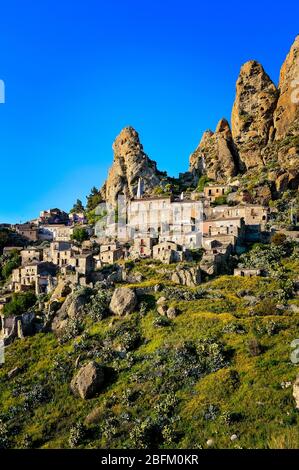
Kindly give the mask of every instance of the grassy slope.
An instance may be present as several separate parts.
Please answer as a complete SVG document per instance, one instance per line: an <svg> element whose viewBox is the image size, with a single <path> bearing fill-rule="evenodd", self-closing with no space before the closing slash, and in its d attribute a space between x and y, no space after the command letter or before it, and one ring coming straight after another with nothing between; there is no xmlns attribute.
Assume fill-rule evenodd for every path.
<svg viewBox="0 0 299 470"><path fill-rule="evenodd" d="M69 447L70 427L89 416L84 436L78 443L78 447L128 447L154 445L161 447L195 448L206 447L207 439L214 438L214 446L220 448L253 448L298 447L299 441L298 413L295 409L291 387L283 389L280 382L294 380L299 368L290 361L290 342L299 336L299 315L285 311L278 315L253 316L244 299L237 296L237 292L245 289L256 295L265 292L270 293L276 289L276 281L262 278L245 279L229 276L223 276L204 284L204 288L213 294L216 299L205 295L202 299L190 301L169 301L183 312L166 327L155 327L153 322L157 315L153 307L153 295L145 296L144 301L148 303L148 312L143 316L137 312L129 317L115 320L111 326L111 317L95 324L87 314L84 336L60 345L52 334L41 334L16 342L6 350L6 363L0 370L0 417L6 425L10 447ZM80 353L82 361L91 357L112 367L116 372L101 394L92 400L84 401L74 397L68 389L74 369L74 362ZM222 346L225 361L218 370L205 373L201 378L185 375L183 362L181 371L177 366L177 356L172 354L186 341L197 343L207 338ZM113 350L123 341L118 328L122 325L139 334L141 339L123 359L109 355L102 341L108 339ZM138 268L146 275L144 286L163 279L163 275L155 273L156 269L141 264ZM249 351L247 342L256 337L263 351L254 357ZM16 366L23 367L23 371L13 379L7 380L7 372ZM285 260L285 267L298 274L298 262ZM160 423L158 442L153 439L153 423ZM235 442L229 438L234 434L239 436ZM274 333L270 327L274 320L276 325ZM298 299L290 302L299 305Z"/></svg>

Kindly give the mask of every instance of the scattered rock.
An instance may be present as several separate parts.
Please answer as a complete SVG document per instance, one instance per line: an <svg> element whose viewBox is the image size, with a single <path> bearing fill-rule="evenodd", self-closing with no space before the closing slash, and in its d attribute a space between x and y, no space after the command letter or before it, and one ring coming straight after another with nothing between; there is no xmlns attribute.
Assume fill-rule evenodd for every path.
<svg viewBox="0 0 299 470"><path fill-rule="evenodd" d="M201 282L201 272L199 268L195 267L186 267L178 265L171 278L172 282L189 287L194 287L200 284Z"/></svg>
<svg viewBox="0 0 299 470"><path fill-rule="evenodd" d="M17 376L22 370L22 368L18 367L16 367L14 368L7 373L8 378L11 379Z"/></svg>
<svg viewBox="0 0 299 470"><path fill-rule="evenodd" d="M73 287L71 283L72 282L60 280L54 290L51 297L51 300L55 300L63 298L65 298L72 292L73 288Z"/></svg>
<svg viewBox="0 0 299 470"><path fill-rule="evenodd" d="M56 334L64 328L66 324L66 320L70 318L74 319L80 318L84 312L84 308L87 303L89 299L85 295L81 295L80 291L68 295L65 301L54 317L52 323L52 329Z"/></svg>
<svg viewBox="0 0 299 470"><path fill-rule="evenodd" d="M179 313L179 310L178 309L174 307L170 307L170 309L169 307L166 314L169 319L173 319L177 317Z"/></svg>
<svg viewBox="0 0 299 470"><path fill-rule="evenodd" d="M124 287L120 287L115 290L112 297L109 308L112 313L119 316L123 316L133 312L136 307L137 303L137 298L135 293L133 289Z"/></svg>
<svg viewBox="0 0 299 470"><path fill-rule="evenodd" d="M168 308L166 304L160 304L159 306L158 304L157 310L158 314L164 316L168 315L167 314Z"/></svg>
<svg viewBox="0 0 299 470"><path fill-rule="evenodd" d="M160 297L157 301L157 305L161 305L166 303L167 299L164 297Z"/></svg>
<svg viewBox="0 0 299 470"><path fill-rule="evenodd" d="M74 394L84 399L88 399L94 397L102 388L104 384L105 376L103 367L99 365L93 361L91 361L80 368L77 374L73 378L71 382L71 389Z"/></svg>
<svg viewBox="0 0 299 470"><path fill-rule="evenodd" d="M292 384L292 382L290 381L285 381L281 382L281 388L284 389L289 388Z"/></svg>
<svg viewBox="0 0 299 470"><path fill-rule="evenodd" d="M208 439L206 443L208 447L212 447L215 443L215 440L213 438L209 438L211 439Z"/></svg>

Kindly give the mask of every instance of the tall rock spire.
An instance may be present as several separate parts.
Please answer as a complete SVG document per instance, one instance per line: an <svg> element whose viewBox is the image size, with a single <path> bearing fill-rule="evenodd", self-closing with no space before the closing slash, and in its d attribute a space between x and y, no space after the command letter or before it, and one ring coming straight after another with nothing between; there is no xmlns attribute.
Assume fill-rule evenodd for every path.
<svg viewBox="0 0 299 470"><path fill-rule="evenodd" d="M240 169L238 154L234 145L229 124L226 119L222 118L218 124L215 132L208 130L203 135L200 143L196 150L190 157L190 171L193 172L200 169L203 172L210 178L220 182L225 181L229 178L235 176Z"/></svg>
<svg viewBox="0 0 299 470"><path fill-rule="evenodd" d="M276 107L278 96L278 91L276 87L264 70L261 64L256 61L248 61L242 67L236 85L236 95L231 118L233 138L238 150L241 159L244 163L247 169L263 165L263 161L261 151L263 147L267 145L270 136L273 131L273 114Z"/></svg>
<svg viewBox="0 0 299 470"><path fill-rule="evenodd" d="M291 127L295 120L299 119L299 36L298 34L281 68L280 74L279 89L280 94L274 115L275 139L278 140L284 138L289 131L292 131Z"/></svg>
<svg viewBox="0 0 299 470"><path fill-rule="evenodd" d="M143 187L145 192L150 192L154 187L159 185L161 177L155 161L151 160L145 153L138 134L133 127L127 127L122 130L113 143L114 158L112 166L109 171L108 177L100 192L104 200L116 206L118 196L123 194L129 198L135 197L138 184L138 179L142 177Z"/></svg>

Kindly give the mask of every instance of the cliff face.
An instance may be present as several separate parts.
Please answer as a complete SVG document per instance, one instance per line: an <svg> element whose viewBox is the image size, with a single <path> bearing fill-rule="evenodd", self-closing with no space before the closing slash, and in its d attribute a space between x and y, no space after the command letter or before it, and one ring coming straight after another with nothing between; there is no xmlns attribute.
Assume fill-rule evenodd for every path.
<svg viewBox="0 0 299 470"><path fill-rule="evenodd" d="M281 68L280 74L279 89L280 94L274 114L275 139L278 140L284 138L289 131L293 132L292 126L299 117L299 39L299 34L295 40L286 59ZM296 131L298 134L298 125Z"/></svg>
<svg viewBox="0 0 299 470"><path fill-rule="evenodd" d="M190 157L190 167L189 171L194 172L198 170L205 173L210 178L217 181L222 182L236 175L240 168L240 163L238 153L234 144L229 124L224 118L219 121L215 132L207 131L203 134L201 141L198 147Z"/></svg>
<svg viewBox="0 0 299 470"><path fill-rule="evenodd" d="M145 193L150 193L155 186L159 185L161 178L161 174L157 169L156 163L145 154L137 132L131 127L126 127L120 133L113 143L114 159L113 164L109 171L108 177L104 185L100 191L104 200L114 205L116 204L118 195L123 194L130 198L136 196L137 187L139 177L143 180Z"/></svg>

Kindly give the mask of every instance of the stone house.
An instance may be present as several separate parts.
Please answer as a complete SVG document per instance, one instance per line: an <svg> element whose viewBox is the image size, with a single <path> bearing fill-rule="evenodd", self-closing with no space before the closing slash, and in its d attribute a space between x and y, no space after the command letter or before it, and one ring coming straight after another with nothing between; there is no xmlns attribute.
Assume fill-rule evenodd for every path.
<svg viewBox="0 0 299 470"><path fill-rule="evenodd" d="M233 248L231 244L221 244L223 245L214 246L210 249L206 250L204 254L200 263L200 268L206 273L210 275L217 275L223 273L227 271L227 263L231 254L232 254Z"/></svg>
<svg viewBox="0 0 299 470"><path fill-rule="evenodd" d="M15 292L19 292L34 289L37 294L42 292L46 292L52 288L55 283L54 278L56 275L56 267L51 263L44 262L40 263L36 262L14 269L12 274L11 289Z"/></svg>
<svg viewBox="0 0 299 470"><path fill-rule="evenodd" d="M129 230L133 239L137 237L143 238L150 237L156 238L159 237L159 241L162 242L170 240L178 244L186 246L188 248L195 248L201 246L201 231L202 211L202 203L198 201L192 201L183 194L177 199L172 196L150 197L132 199L129 204L128 209L128 224Z"/></svg>
<svg viewBox="0 0 299 470"><path fill-rule="evenodd" d="M87 219L84 213L75 213L71 212L73 213L69 213L69 219L72 225L78 224L79 225L84 225L87 223Z"/></svg>
<svg viewBox="0 0 299 470"><path fill-rule="evenodd" d="M236 217L240 217L244 219L245 225L250 226L256 226L260 225L263 230L270 216L270 209L267 207L262 205L246 204L240 204L236 206L222 205L218 206L209 208L207 214L210 219L216 218L216 219L221 217L225 218Z"/></svg>
<svg viewBox="0 0 299 470"><path fill-rule="evenodd" d="M1 297L0 300L0 315L1 313L1 312L6 304L9 302L9 298L7 297Z"/></svg>
<svg viewBox="0 0 299 470"><path fill-rule="evenodd" d="M172 241L165 241L158 244L153 247L153 259L157 259L166 264L188 260L190 260L191 256L189 251L176 243Z"/></svg>
<svg viewBox="0 0 299 470"><path fill-rule="evenodd" d="M234 270L234 276L249 277L261 276L263 275L263 271L261 269L249 268L237 268L235 269Z"/></svg>
<svg viewBox="0 0 299 470"><path fill-rule="evenodd" d="M134 259L139 258L147 258L152 257L153 252L153 248L158 242L158 238L150 237L146 236L148 237L136 236L133 241L133 245L130 249L130 257Z"/></svg>
<svg viewBox="0 0 299 470"><path fill-rule="evenodd" d="M94 262L93 257L91 253L80 253L78 254L73 254L73 255L70 259L70 267L74 268L74 269L77 273L82 275L87 276L93 271L94 267Z"/></svg>
<svg viewBox="0 0 299 470"><path fill-rule="evenodd" d="M49 224L51 225L46 225L40 226L39 233L39 240L54 241L60 241L69 242L73 233L74 228L70 226L61 224Z"/></svg>
<svg viewBox="0 0 299 470"><path fill-rule="evenodd" d="M109 244L103 245L100 248L99 259L100 257L100 262L104 264L112 264L119 260L123 258L124 254L124 251L122 247L117 243L113 243Z"/></svg>
<svg viewBox="0 0 299 470"><path fill-rule="evenodd" d="M219 249L219 247L230 245L234 248L236 246L237 242L237 238L235 235L231 234L216 234L218 235L210 236L206 236L202 238L202 247L206 250L215 250Z"/></svg>
<svg viewBox="0 0 299 470"><path fill-rule="evenodd" d="M32 224L17 224L15 227L16 232L23 237L33 242L38 241L39 237L39 231L38 227L37 227Z"/></svg>
<svg viewBox="0 0 299 470"><path fill-rule="evenodd" d="M228 218L220 217L217 219L209 219L203 221L203 234L211 237L222 234L229 235L233 235L238 238L243 238L245 233L245 226L244 219L239 217L232 217Z"/></svg>
<svg viewBox="0 0 299 470"><path fill-rule="evenodd" d="M35 247L29 247L25 249L24 249L20 252L21 256L21 261L23 266L29 264L42 261L43 257L43 251L41 248Z"/></svg>
<svg viewBox="0 0 299 470"><path fill-rule="evenodd" d="M23 249L23 247L19 247L14 246L10 247L4 247L3 250L3 255L8 255L13 252L21 252Z"/></svg>
<svg viewBox="0 0 299 470"><path fill-rule="evenodd" d="M50 244L50 248L44 250L44 259L60 267L70 266L70 261L73 255L72 246L70 242L59 241L55 241Z"/></svg>
<svg viewBox="0 0 299 470"><path fill-rule="evenodd" d="M40 212L40 217L39 215L38 223L44 225L58 224L62 224L67 225L69 222L69 217L67 213L57 208L46 210Z"/></svg>
<svg viewBox="0 0 299 470"><path fill-rule="evenodd" d="M3 341L5 346L10 344L17 338L23 339L22 338L35 332L35 327L34 323L35 317L35 312L27 312L21 315L5 317L4 315L0 315L0 337Z"/></svg>
<svg viewBox="0 0 299 470"><path fill-rule="evenodd" d="M208 185L204 187L204 197L210 201L210 202L214 202L216 198L220 197L221 196L225 196L226 193L229 188L228 186L224 185Z"/></svg>
<svg viewBox="0 0 299 470"><path fill-rule="evenodd" d="M149 234L156 238L170 224L170 215L172 210L171 205L173 198L169 196L162 196L160 197L148 197L132 199L129 203L128 208L128 224L135 236L141 233L142 235Z"/></svg>

